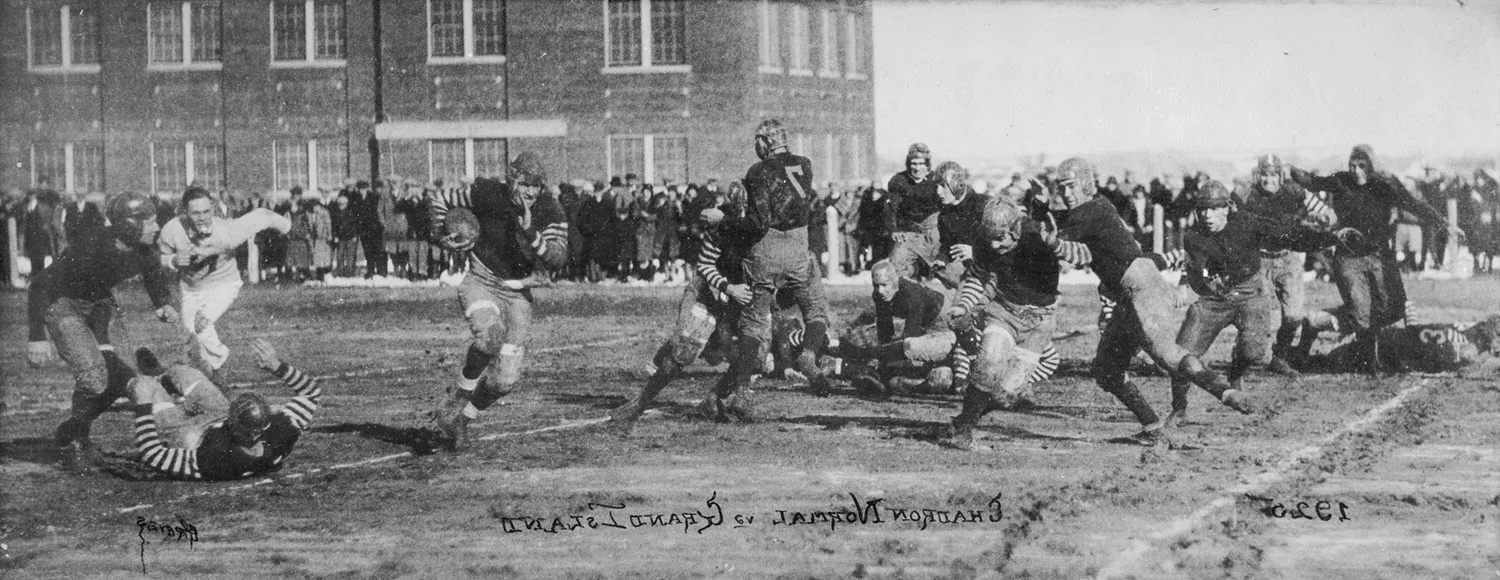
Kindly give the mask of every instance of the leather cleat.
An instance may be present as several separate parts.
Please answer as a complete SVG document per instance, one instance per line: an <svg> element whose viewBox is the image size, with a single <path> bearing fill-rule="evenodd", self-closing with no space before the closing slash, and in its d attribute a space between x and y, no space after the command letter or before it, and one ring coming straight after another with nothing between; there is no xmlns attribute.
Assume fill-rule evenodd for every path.
<svg viewBox="0 0 1500 580"><path fill-rule="evenodd" d="M969 424L953 423L944 428L945 433L938 439L938 444L942 446L963 451L971 451L975 449L974 426Z"/></svg>
<svg viewBox="0 0 1500 580"><path fill-rule="evenodd" d="M1131 444L1146 447L1170 446L1170 441L1162 428L1147 429L1132 435L1115 439L1112 442Z"/></svg>
<svg viewBox="0 0 1500 580"><path fill-rule="evenodd" d="M1231 389L1225 392L1221 400L1224 405L1243 414L1250 415L1256 413L1256 409L1247 395L1243 391Z"/></svg>
<svg viewBox="0 0 1500 580"><path fill-rule="evenodd" d="M1188 424L1188 410L1185 408L1174 408L1168 415L1164 421L1164 426L1169 429L1183 426Z"/></svg>
<svg viewBox="0 0 1500 580"><path fill-rule="evenodd" d="M1293 380L1301 379L1301 373L1294 368L1288 361L1280 357L1274 357L1266 367L1269 372L1287 377Z"/></svg>
<svg viewBox="0 0 1500 580"><path fill-rule="evenodd" d="M103 455L89 439L77 439L66 445L60 447L61 465L64 470L75 473L88 473L98 471L103 464Z"/></svg>
<svg viewBox="0 0 1500 580"><path fill-rule="evenodd" d="M758 422L758 417L755 412L752 392L746 390L742 390L725 399L722 404L723 414L742 423L748 424Z"/></svg>
<svg viewBox="0 0 1500 580"><path fill-rule="evenodd" d="M716 395L711 394L698 404L698 408L706 420L722 423L728 423L729 419L725 412L723 400L718 399Z"/></svg>
<svg viewBox="0 0 1500 580"><path fill-rule="evenodd" d="M437 425L447 441L449 450L454 452L467 450L473 443L468 430L471 419L459 413L440 415L437 419Z"/></svg>
<svg viewBox="0 0 1500 580"><path fill-rule="evenodd" d="M627 424L632 423L644 413L645 407L638 398L634 398L611 410L608 421L613 424Z"/></svg>

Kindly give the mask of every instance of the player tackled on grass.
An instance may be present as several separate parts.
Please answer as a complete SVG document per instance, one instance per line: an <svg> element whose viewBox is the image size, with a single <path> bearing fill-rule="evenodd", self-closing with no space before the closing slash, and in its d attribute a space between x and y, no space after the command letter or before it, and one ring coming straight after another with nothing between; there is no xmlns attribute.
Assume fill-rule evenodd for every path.
<svg viewBox="0 0 1500 580"><path fill-rule="evenodd" d="M1380 373L1377 335L1380 329L1403 319L1406 313L1406 293L1390 241L1393 235L1392 210L1399 207L1417 214L1428 228L1450 227L1451 239L1462 240L1464 232L1455 226L1448 227L1442 215L1426 203L1416 198L1393 176L1377 172L1372 149L1367 145L1356 145L1350 155L1347 170L1328 177L1312 176L1294 167L1290 169L1292 178L1308 189L1331 192L1330 203L1340 222L1339 245L1333 255L1334 280L1344 302L1343 306L1331 312L1310 313L1303 329L1297 357L1306 359L1319 331L1330 330L1355 333L1357 348L1366 369L1373 374Z"/></svg>
<svg viewBox="0 0 1500 580"><path fill-rule="evenodd" d="M207 191L198 187L190 187L184 193L181 203L181 213L163 226L157 246L162 264L178 273L181 295L180 315L183 323L196 342L195 355L216 382L223 382L220 372L228 357L229 349L221 340L214 325L238 297L242 284L234 255L236 250L263 230L274 229L284 234L290 231L291 220L268 209L258 208L243 216L231 220L214 216L215 202Z"/></svg>
<svg viewBox="0 0 1500 580"><path fill-rule="evenodd" d="M457 289L471 335L460 376L436 415L437 424L456 451L469 445L468 425L479 414L511 391L520 378L525 344L531 320L533 299L531 287L543 284L548 270L554 271L564 266L568 257L566 221L562 210L553 197L540 197L546 179L538 159L529 152L519 154L510 166L507 182L482 177L469 186L432 197L430 208L436 242L446 250L472 253L469 271Z"/></svg>
<svg viewBox="0 0 1500 580"><path fill-rule="evenodd" d="M1183 376L1242 413L1252 412L1243 394L1230 388L1223 378L1174 341L1172 304L1174 293L1151 259L1147 258L1109 200L1096 196L1095 172L1090 164L1081 158L1070 158L1058 166L1057 194L1069 210L1057 236L1047 235L1049 241L1071 264L1089 263L1100 279L1100 289L1117 303L1112 319L1101 334L1091 371L1102 389L1118 398L1144 427L1129 440L1150 446L1162 441L1162 422L1135 385L1127 379L1127 368L1138 351L1144 349L1155 362L1174 376Z"/></svg>
<svg viewBox="0 0 1500 580"><path fill-rule="evenodd" d="M827 348L828 314L819 269L808 247L807 227L813 198L811 161L788 151L786 131L777 120L765 120L756 128L754 149L761 160L750 168L744 180L748 200L744 217L721 224L727 234L739 236L749 248L744 263L752 297L739 321L738 340L731 358L728 377L705 402L705 411L720 421L733 417L746 422L755 421L749 383L759 364L760 351L771 339L772 309L777 289L790 288L806 324L805 341L797 368L808 378L814 393L826 394L829 380L817 363L817 356Z"/></svg>
<svg viewBox="0 0 1500 580"><path fill-rule="evenodd" d="M710 226L704 230L694 266L694 275L690 278L679 303L675 328L670 338L658 350L653 360L656 370L637 396L611 412L609 421L627 431L663 389L701 354L714 351L732 342L733 330L741 311L752 297L742 266L744 244L734 236L725 236L718 227ZM715 210L732 220L743 216L747 196L742 184L736 180L730 184L725 202Z"/></svg>
<svg viewBox="0 0 1500 580"><path fill-rule="evenodd" d="M117 305L111 290L119 283L140 274L158 317L165 322L177 322L177 312L168 304L171 296L169 273L162 269L153 249L159 230L155 217L155 201L142 193L121 193L110 198L105 205L110 227L93 231L68 248L56 261L34 278L28 292L28 315L29 327L28 364L37 368L52 358L52 344L70 368L75 380L70 417L57 428L54 439L71 467L88 467L100 457L90 438L91 423L122 395L123 384L112 385L109 379L110 367L124 364L113 351L109 329Z"/></svg>
<svg viewBox="0 0 1500 580"><path fill-rule="evenodd" d="M867 367L854 373L854 385L873 394L887 395L907 391L907 377L897 376L897 367L924 374L923 386L931 390L948 391L953 383L952 369L947 363L954 349L955 337L944 314L949 297L941 290L924 285L910 278L897 276L895 267L888 261L882 260L871 267L874 309L872 314L862 316L841 337L840 350L846 360L854 365L868 360L875 364L874 373ZM903 335L898 337L895 331L895 318L904 320Z"/></svg>
<svg viewBox="0 0 1500 580"><path fill-rule="evenodd" d="M1272 294L1271 276L1277 263L1274 259L1262 259L1262 253L1313 251L1332 242L1332 236L1310 228L1319 222L1309 220L1304 228L1243 211L1233 211L1233 201L1227 189L1219 181L1209 181L1201 185L1194 200L1197 222L1184 234L1185 270L1178 296L1178 306L1185 306L1197 294L1177 335L1176 344L1195 357L1202 357L1225 327L1234 326L1238 332L1228 373L1230 389L1240 389L1243 377L1252 365L1270 363L1270 346L1280 319L1276 296ZM1188 377L1174 375L1172 383L1172 410L1167 420L1169 426L1179 421L1186 415L1190 385Z"/></svg>
<svg viewBox="0 0 1500 580"><path fill-rule="evenodd" d="M962 410L953 420L943 443L963 450L973 447L973 430L983 416L991 411L1010 408L1022 398L1027 385L1045 379L1056 369L1058 358L1051 339L1055 329L1059 275L1058 260L1070 257L1047 239L1038 223L1024 216L1023 210L1007 198L990 199L982 210L979 242L975 245L973 266L964 276L959 297L946 315L973 362L973 373L965 387Z"/></svg>
<svg viewBox="0 0 1500 580"><path fill-rule="evenodd" d="M185 407L179 407L174 396L165 388L163 378L193 375L180 370L167 369L160 378L145 373L130 382L131 400L135 408L135 445L138 459L153 469L184 479L219 481L253 476L280 469L318 408L321 392L316 380L282 361L273 346L262 338L251 344L259 366L287 384L296 395L279 408L271 405L259 394L250 392L239 394L222 409L214 406L224 398L210 381L175 386L188 389L184 396ZM142 373L151 372L143 362Z"/></svg>

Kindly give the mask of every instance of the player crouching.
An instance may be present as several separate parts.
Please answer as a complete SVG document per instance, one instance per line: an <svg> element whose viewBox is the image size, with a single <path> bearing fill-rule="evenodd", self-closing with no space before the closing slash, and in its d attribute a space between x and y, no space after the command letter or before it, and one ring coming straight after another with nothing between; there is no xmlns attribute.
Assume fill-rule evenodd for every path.
<svg viewBox="0 0 1500 580"><path fill-rule="evenodd" d="M279 469L317 410L321 392L316 380L280 360L276 351L265 339L258 339L252 344L259 366L285 382L297 395L279 408L272 407L261 395L251 392L241 394L227 404L217 388L200 373L187 367L164 369L156 377L144 362L141 374L130 382L131 400L135 408L135 443L138 459L153 469L184 479L218 481L253 476ZM167 386L179 391L183 402L180 406Z"/></svg>

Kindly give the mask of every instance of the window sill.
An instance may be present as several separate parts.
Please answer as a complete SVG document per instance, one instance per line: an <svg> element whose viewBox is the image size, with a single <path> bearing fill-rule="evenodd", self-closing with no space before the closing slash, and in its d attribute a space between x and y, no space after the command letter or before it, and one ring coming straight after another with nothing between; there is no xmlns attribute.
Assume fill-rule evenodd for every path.
<svg viewBox="0 0 1500 580"><path fill-rule="evenodd" d="M340 59L336 60L332 59L327 59L323 60L298 60L272 61L269 66L273 69L319 68L341 68L346 66L346 60Z"/></svg>
<svg viewBox="0 0 1500 580"><path fill-rule="evenodd" d="M842 75L836 71L826 70L818 72L818 76L822 78L826 78L835 79L842 78Z"/></svg>
<svg viewBox="0 0 1500 580"><path fill-rule="evenodd" d="M651 66L607 66L602 69L600 73L607 74L644 74L667 73L692 73L691 65L653 65Z"/></svg>
<svg viewBox="0 0 1500 580"><path fill-rule="evenodd" d="M159 72L198 71L216 71L222 69L222 62L193 62L191 63L149 63L146 68L148 71Z"/></svg>
<svg viewBox="0 0 1500 580"><path fill-rule="evenodd" d="M506 55L480 55L471 57L463 56L429 56L426 62L430 65L452 65L475 64L502 64L506 63L507 59Z"/></svg>
<svg viewBox="0 0 1500 580"><path fill-rule="evenodd" d="M785 72L783 68L776 66L765 65L761 65L758 70L759 73L768 74L784 74Z"/></svg>
<svg viewBox="0 0 1500 580"><path fill-rule="evenodd" d="M859 73L846 73L844 76L845 79L850 80L867 80L868 77L866 75Z"/></svg>
<svg viewBox="0 0 1500 580"><path fill-rule="evenodd" d="M789 75L796 76L805 76L809 77L813 76L813 71L810 69L793 69L789 71Z"/></svg>
<svg viewBox="0 0 1500 580"><path fill-rule="evenodd" d="M65 74L96 74L100 72L100 66L96 64L88 65L74 65L68 66L54 65L32 66L28 68L29 72L40 74L58 75Z"/></svg>

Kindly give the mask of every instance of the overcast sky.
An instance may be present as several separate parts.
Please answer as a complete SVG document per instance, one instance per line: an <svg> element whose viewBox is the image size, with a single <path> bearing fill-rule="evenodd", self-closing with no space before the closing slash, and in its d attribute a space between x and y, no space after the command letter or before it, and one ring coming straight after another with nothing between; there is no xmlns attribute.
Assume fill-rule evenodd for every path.
<svg viewBox="0 0 1500 580"><path fill-rule="evenodd" d="M1033 152L1068 153L1173 149L1209 152L1282 150L1321 154L1346 151L1356 142L1369 142L1379 151L1446 155L1500 152L1500 3L1490 0L1407 3L1313 4L1071 3L1060 5L1027 2L874 0L877 144L881 158L900 158L911 141L926 141L939 158L974 159Z"/></svg>

